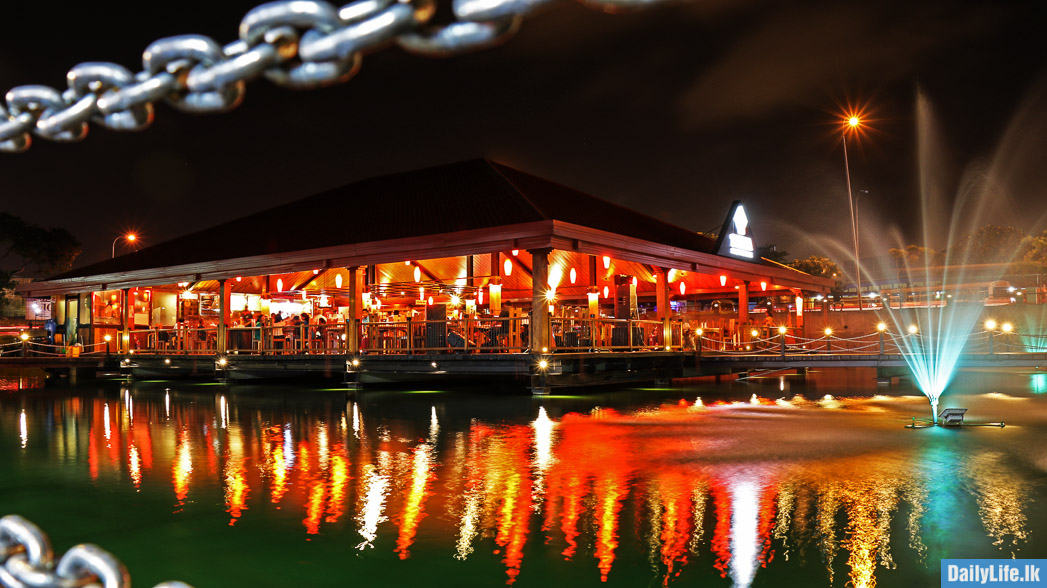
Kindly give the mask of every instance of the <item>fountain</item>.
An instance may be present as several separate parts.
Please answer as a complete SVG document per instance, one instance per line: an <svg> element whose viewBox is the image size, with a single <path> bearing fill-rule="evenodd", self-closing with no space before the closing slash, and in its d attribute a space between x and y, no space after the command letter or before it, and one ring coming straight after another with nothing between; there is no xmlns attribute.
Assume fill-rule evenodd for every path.
<svg viewBox="0 0 1047 588"><path fill-rule="evenodd" d="M1015 247L998 259L987 260L983 247L992 224L1013 225L1006 195L1011 192L1017 166L1027 160L1016 147L1014 134L1023 122L1017 117L991 160L968 166L957 183L950 174L942 154L947 152L941 135L937 130L929 100L919 91L916 100L920 209L918 233L915 241L903 239L899 230L891 229L889 246L896 248L897 288L884 306L889 333L903 355L919 388L930 402L933 423L937 424L939 400L955 374L960 357L985 308L984 293L969 286L999 280L1011 259L1002 258L1017 252ZM906 247L913 242L923 244L925 248ZM958 185L954 194L946 187L953 183ZM871 276L862 281L871 284Z"/></svg>
<svg viewBox="0 0 1047 588"><path fill-rule="evenodd" d="M1043 353L1047 352L1047 304L1037 304L1038 309L1025 312L1023 316L1018 330L1021 343L1026 351L1036 353Z"/></svg>

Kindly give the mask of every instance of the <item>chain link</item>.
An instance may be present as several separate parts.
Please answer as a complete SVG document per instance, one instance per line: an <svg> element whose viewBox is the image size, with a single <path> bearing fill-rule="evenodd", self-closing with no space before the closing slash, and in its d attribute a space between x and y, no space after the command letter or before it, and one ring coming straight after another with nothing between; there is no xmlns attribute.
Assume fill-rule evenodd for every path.
<svg viewBox="0 0 1047 588"><path fill-rule="evenodd" d="M17 515L8 515L0 519L0 585L4 588L81 588L87 586L109 588L131 587L130 577L124 565L111 554L94 545L84 544L73 546L55 564L54 555L49 538L33 523ZM191 588L189 585L179 582L163 582L155 588Z"/></svg>
<svg viewBox="0 0 1047 588"><path fill-rule="evenodd" d="M442 57L493 47L513 36L520 27L524 16L559 0L453 0L454 21L448 24L432 24L436 0L357 0L339 8L320 0L285 0L259 5L248 12L240 23L238 40L223 47L208 37L188 34L154 41L143 53L143 71L135 73L116 63L86 62L73 67L67 74L67 91L38 85L13 87L0 102L0 152L20 152L30 148L32 135L58 142L80 141L87 135L89 121L120 132L145 129L154 119L153 103L163 99L179 110L198 113L221 112L235 108L243 99L246 82L262 75L277 84L293 88L312 88L347 82L360 68L361 56L393 43L413 54ZM581 0L584 5L609 12L666 2L671 0Z"/></svg>

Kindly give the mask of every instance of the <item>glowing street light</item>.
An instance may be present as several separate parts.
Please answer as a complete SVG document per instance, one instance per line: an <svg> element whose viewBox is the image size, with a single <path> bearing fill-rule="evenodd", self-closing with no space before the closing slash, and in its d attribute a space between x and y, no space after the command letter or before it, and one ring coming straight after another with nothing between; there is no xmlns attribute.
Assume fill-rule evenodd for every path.
<svg viewBox="0 0 1047 588"><path fill-rule="evenodd" d="M112 253L111 257L115 259L115 247L117 243L120 239L123 239L130 244L132 244L136 241L137 237L134 233L129 233L125 235L120 235L115 238L112 245Z"/></svg>
<svg viewBox="0 0 1047 588"><path fill-rule="evenodd" d="M854 242L857 298L859 311L863 310L862 309L861 280L859 254L858 228L856 217L856 204L852 192L849 168L849 163L847 149L847 137L848 133L857 133L862 123L861 118L856 114L852 114L846 118L843 133L843 149L845 164L845 172L851 218L852 237Z"/></svg>

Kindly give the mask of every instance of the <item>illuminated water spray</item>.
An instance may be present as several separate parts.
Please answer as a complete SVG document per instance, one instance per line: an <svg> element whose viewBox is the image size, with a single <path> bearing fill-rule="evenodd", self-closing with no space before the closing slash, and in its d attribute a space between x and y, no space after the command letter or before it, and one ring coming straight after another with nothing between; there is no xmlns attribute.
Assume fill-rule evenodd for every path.
<svg viewBox="0 0 1047 588"><path fill-rule="evenodd" d="M898 345L919 389L929 398L933 421L937 422L939 400L954 376L970 335L977 327L985 307L984 293L971 288L971 284L982 284L1000 279L1014 251L994 253L999 259L990 259L982 247L988 239L979 230L994 225L1014 226L1004 196L1017 188L1009 183L1016 179L1015 169L1033 163L1023 148L1026 108L1020 110L990 160L967 167L958 179L944 156L949 151L936 127L929 103L922 93L918 93L916 104L920 199L919 232L907 239L897 230L890 230L890 241L875 243L880 251L890 251L894 265L888 279L896 285L883 300L888 325L887 334Z"/></svg>

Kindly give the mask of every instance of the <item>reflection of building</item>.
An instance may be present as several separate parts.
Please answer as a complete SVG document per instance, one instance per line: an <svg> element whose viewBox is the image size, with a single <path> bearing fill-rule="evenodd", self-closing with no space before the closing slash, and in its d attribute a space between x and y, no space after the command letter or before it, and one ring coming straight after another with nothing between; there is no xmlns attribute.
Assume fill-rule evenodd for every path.
<svg viewBox="0 0 1047 588"><path fill-rule="evenodd" d="M768 585L768 578L799 577L796 566L804 565L811 585L875 586L878 573L925 558L924 536L932 542L959 530L968 532L968 547L975 545L978 524L984 528L983 546L991 553L1018 553L1032 531L1026 515L1037 471L1009 467L999 453L984 451L966 458L953 452L928 455L925 449L900 449L892 443L859 454L811 457L769 459L763 444L793 425L780 425L772 436L737 442L737 422L716 424L717 412L688 405L664 406L625 416L608 409L550 419L541 412L531 424L506 424L438 418L439 409L432 408L428 419L379 418L362 402L299 405L248 398L200 403L200 396L123 390L120 394L50 399L14 411L0 403L0 425L19 431L21 444L51 448L39 458L76 464L66 485L105 483L110 490L164 497L180 519L188 508L207 534L226 524L286 532L289 520L302 540L321 533L348 550L354 547L387 573L390 558L458 557L487 575L472 583L487 586L522 579L551 560L565 560L592 584L602 580L618 585L691 585L695 575L721 575L737 586ZM935 574L922 565L905 574ZM736 422L726 405L719 415ZM970 491L968 504L955 500ZM645 557L651 566L632 564Z"/></svg>
<svg viewBox="0 0 1047 588"><path fill-rule="evenodd" d="M830 282L754 258L751 222L740 205L732 205L720 242L500 164L479 160L360 181L20 288L28 293L58 297L57 316L66 326L66 341L77 338L87 343L120 333L121 350L209 352L302 349L305 340L316 350L402 352L458 347L493 351L682 348L686 343L677 310L709 308L711 330L747 322L751 299L827 291ZM325 331L288 330L283 325L259 338L235 329L245 318L276 315L325 315ZM722 315L717 300L731 301L729 316Z"/></svg>

